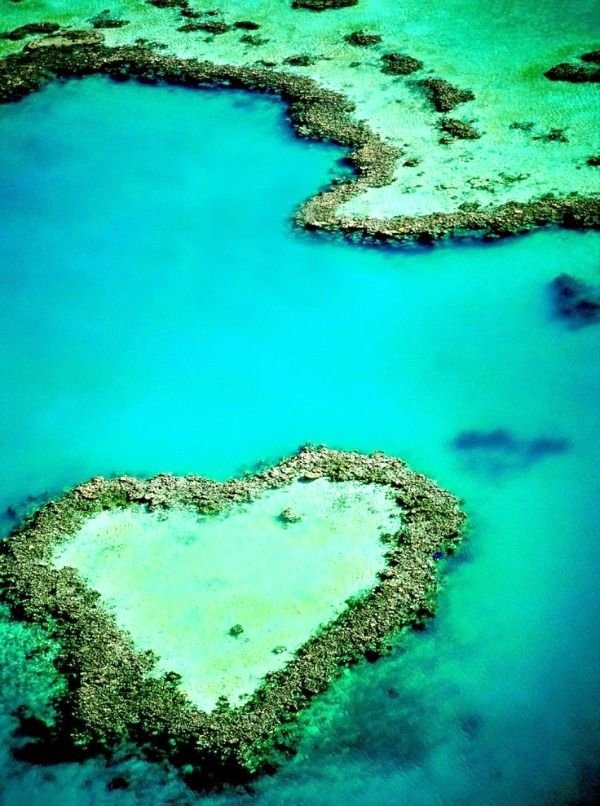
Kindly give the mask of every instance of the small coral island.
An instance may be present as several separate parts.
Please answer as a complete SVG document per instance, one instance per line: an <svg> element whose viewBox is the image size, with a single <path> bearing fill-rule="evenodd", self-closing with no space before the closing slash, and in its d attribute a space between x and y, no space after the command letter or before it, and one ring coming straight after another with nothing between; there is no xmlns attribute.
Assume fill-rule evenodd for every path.
<svg viewBox="0 0 600 806"><path fill-rule="evenodd" d="M25 717L22 726L37 738L28 746L29 758L63 759L113 753L124 745L137 747L149 757L174 762L190 786L200 789L240 782L274 767L294 746L293 718L318 694L324 691L343 667L386 653L401 628L420 626L433 614L438 589L436 562L459 544L464 518L457 499L424 476L410 470L402 461L378 453L367 455L307 447L268 470L223 483L195 476L159 475L150 479L96 477L40 508L4 541L0 558L0 594L15 618L42 626L57 644L55 665L66 683L56 702L56 718L50 726ZM335 617L318 628L286 659L286 646L272 648L272 657L283 659L239 705L219 697L213 710L200 708L186 692L179 669L163 671L154 652L139 648L131 634L118 624L114 611L73 567L57 567L56 557L93 518L136 509L166 518L170 512L186 510L201 519L225 518L234 506L251 504L298 484L325 484L382 490L398 517L396 531L383 534L382 562L370 588L350 598ZM294 510L282 511L278 527L290 535L305 522ZM233 647L246 638L245 626L235 622L224 639Z"/></svg>

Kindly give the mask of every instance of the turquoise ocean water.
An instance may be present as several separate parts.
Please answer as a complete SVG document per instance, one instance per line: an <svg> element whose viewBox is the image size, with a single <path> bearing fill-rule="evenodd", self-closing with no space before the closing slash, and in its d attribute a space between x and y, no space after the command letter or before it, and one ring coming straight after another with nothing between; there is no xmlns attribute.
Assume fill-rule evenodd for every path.
<svg viewBox="0 0 600 806"><path fill-rule="evenodd" d="M28 496L49 496L96 473L200 472L222 480L311 441L345 449L382 450L404 458L464 499L471 527L462 553L446 564L438 617L424 633L409 635L392 657L348 672L304 717L305 729L298 756L272 777L258 781L253 794L220 794L205 799L218 805L250 800L265 804L364 803L451 804L554 804L591 802L599 740L598 605L595 586L598 551L599 328L570 329L551 312L547 284L561 271L592 279L600 257L600 235L552 231L492 245L462 243L427 249L367 249L294 232L289 220L297 204L341 170L339 149L295 140L276 101L239 94L149 88L91 79L51 87L15 106L0 107L0 445L0 508L26 509ZM24 701L41 702L50 685L41 660L23 662L32 639L22 625L0 624L3 746L0 771L3 804L197 803L170 772L134 761L109 769L99 760L39 769L11 758L12 708ZM116 773L129 775L130 789L108 791L106 785ZM4 516L4 531L14 522L10 509ZM455 439L474 430L479 439Z"/></svg>

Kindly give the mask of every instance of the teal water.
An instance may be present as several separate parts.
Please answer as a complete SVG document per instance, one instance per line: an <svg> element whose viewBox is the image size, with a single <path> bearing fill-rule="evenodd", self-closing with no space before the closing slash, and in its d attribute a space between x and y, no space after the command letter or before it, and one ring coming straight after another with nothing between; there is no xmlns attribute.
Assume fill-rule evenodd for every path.
<svg viewBox="0 0 600 806"><path fill-rule="evenodd" d="M210 802L474 804L561 804L591 795L598 749L598 602L596 594L599 418L598 328L569 329L553 316L546 284L561 271L592 279L600 256L600 236L552 231L495 245L466 245L399 251L360 248L295 233L288 222L297 204L339 171L340 150L293 139L277 102L243 95L116 85L94 79L50 87L16 106L0 108L0 378L1 507L28 508L27 496L54 494L65 486L99 473L199 472L222 479L313 441L344 449L381 450L404 458L465 499L472 527L462 553L446 565L439 615L426 632L411 635L391 658L351 671L305 715L306 731L297 757L250 795L213 795ZM111 770L99 761L41 769L18 763L9 754L12 719L5 715L1 773L5 803L79 804L197 802L167 770L125 760ZM6 621L1 627L3 714L24 700L40 701L52 682L41 658L24 666L31 638ZM511 434L506 438L454 443L463 431L492 432L498 428ZM117 772L131 776L130 789L108 792L106 785Z"/></svg>

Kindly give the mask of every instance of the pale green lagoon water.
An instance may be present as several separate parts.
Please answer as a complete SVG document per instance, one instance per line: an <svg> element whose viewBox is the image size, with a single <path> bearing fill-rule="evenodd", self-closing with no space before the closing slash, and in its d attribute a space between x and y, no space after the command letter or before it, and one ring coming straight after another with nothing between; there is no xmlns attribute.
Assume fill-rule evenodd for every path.
<svg viewBox="0 0 600 806"><path fill-rule="evenodd" d="M102 512L87 520L73 538L59 546L54 557L55 567L75 567L91 587L100 593L121 628L127 630L140 650L153 650L160 658L156 671L181 673L181 687L198 707L210 712L223 695L236 706L257 688L265 674L282 668L305 641L344 609L348 600L372 587L385 563L382 534L399 531L400 509L384 486L319 479L309 483L299 481L280 489L269 491L250 504L238 505L218 515L200 517L190 509L169 510L168 518L140 507ZM244 630L237 637L229 634L235 624ZM283 515L288 509L297 522L286 522Z"/></svg>
<svg viewBox="0 0 600 806"><path fill-rule="evenodd" d="M340 150L294 140L276 102L239 95L115 85L92 79L53 86L17 105L0 108L0 426L2 507L28 505L27 495L49 495L98 473L198 472L221 480L296 450L304 442L399 455L464 499L471 523L467 541L456 559L446 562L438 617L424 633L411 634L390 658L352 670L308 711L298 756L272 777L258 782L254 794L216 795L206 800L220 804L252 799L263 804L563 804L592 791L599 740L597 540L600 505L598 464L600 381L598 328L569 329L551 310L547 284L561 271L595 279L600 256L600 235L552 231L493 245L467 244L398 251L358 248L292 231L288 219L299 202L330 179ZM32 643L22 626L2 623L2 796L6 804L196 803L172 774L144 763L124 761L109 771L101 761L38 768L13 761L10 709L24 701L40 702L53 683L40 656L24 664ZM458 451L453 442L465 430L507 429L515 439ZM105 786L117 770L131 776L130 789L108 792ZM562 440L562 450L545 450L541 438Z"/></svg>

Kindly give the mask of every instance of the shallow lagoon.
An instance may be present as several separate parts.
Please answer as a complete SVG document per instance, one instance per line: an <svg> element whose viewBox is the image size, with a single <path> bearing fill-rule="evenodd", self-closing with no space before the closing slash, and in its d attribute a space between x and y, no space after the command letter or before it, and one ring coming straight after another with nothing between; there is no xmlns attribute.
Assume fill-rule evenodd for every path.
<svg viewBox="0 0 600 806"><path fill-rule="evenodd" d="M176 672L182 676L181 687L196 705L211 712L221 696L236 706L254 692L265 675L283 667L306 640L345 609L347 600L371 589L385 564L383 534L398 532L401 512L388 490L381 486L319 479L309 483L298 481L283 488L269 491L250 504L239 504L220 514L200 517L195 510L182 508L151 514L141 507L99 513L87 520L76 534L55 552L55 568L75 567L90 587L99 592L120 626L131 635L139 651L153 650L159 657L158 673Z"/></svg>
<svg viewBox="0 0 600 806"><path fill-rule="evenodd" d="M0 400L3 508L101 473L200 472L220 479L291 452L308 440L348 449L381 450L400 456L465 499L472 527L462 554L448 565L438 618L425 633L412 635L391 658L349 673L306 715L306 735L295 761L256 787L261 803L562 803L591 780L598 741L592 730L598 706L595 576L598 501L599 329L570 330L551 313L546 284L562 270L592 279L600 256L600 237L553 231L499 244L391 251L359 248L291 232L288 219L299 202L327 180L340 150L293 140L277 102L240 95L112 85L97 79L54 86L16 106L0 109L0 240L2 339ZM39 770L4 759L6 802L95 803L186 798L175 780L134 764L131 790L106 793L111 775L98 762ZM47 683L38 660L27 678L22 661L28 644L19 627L3 627L7 709L26 697L39 699ZM514 437L510 451L492 445L460 451L453 442L462 431L507 429ZM562 439L562 452L533 451L535 439Z"/></svg>

